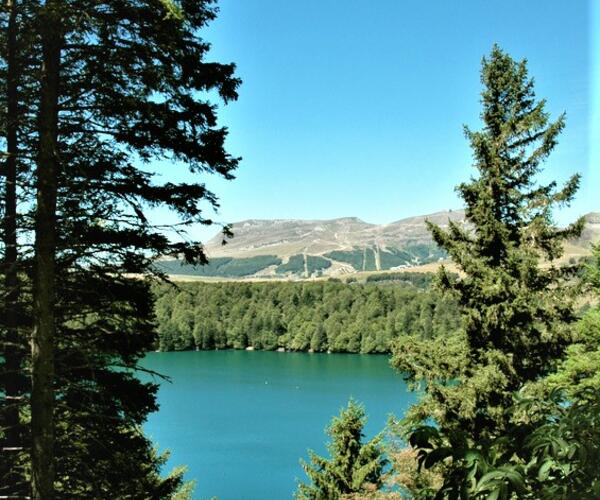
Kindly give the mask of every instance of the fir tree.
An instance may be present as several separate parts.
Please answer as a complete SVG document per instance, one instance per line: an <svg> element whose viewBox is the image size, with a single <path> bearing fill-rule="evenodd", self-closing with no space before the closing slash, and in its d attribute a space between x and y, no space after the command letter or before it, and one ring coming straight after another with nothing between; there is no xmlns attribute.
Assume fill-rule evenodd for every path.
<svg viewBox="0 0 600 500"><path fill-rule="evenodd" d="M38 381L31 408L35 444L33 463L27 453L19 455L26 464L34 464L34 496L49 499L54 495L78 498L167 498L181 485L181 472L164 480L159 477L162 460L139 430L148 413L155 410L156 384L142 383L135 375L139 360L156 342L150 282L155 271L151 264L158 256L179 255L192 264L206 261L200 244L185 235L185 228L193 223L211 224L198 205L204 201L216 208L217 198L200 183L157 182L147 164L154 160L166 160L170 169L187 167L194 173L213 172L230 179L238 161L224 151L226 129L217 125L216 109L205 93L215 89L224 101L236 99L239 81L234 75L234 65L204 62L209 46L198 33L217 13L212 1L174 3L168 0L112 2L56 2L28 2L18 28L27 34L27 64L20 68L28 92L21 92L20 108L29 110L20 117L19 165L25 179L35 178L42 203L25 205L35 210L18 218L24 243L31 238L35 218L37 263L24 256L21 275L28 294L23 334L34 320L38 323L33 343L43 348L34 353L33 379ZM144 213L146 208L165 206L179 214L181 223L173 228L153 226ZM21 184L21 199L31 200L36 188L28 181ZM36 310L32 312L31 287L35 282ZM45 58L40 86L41 53ZM26 345L28 338L21 334L20 345ZM166 233L174 228L177 239ZM30 155L40 145L40 155Z"/></svg>
<svg viewBox="0 0 600 500"><path fill-rule="evenodd" d="M553 207L570 203L579 184L579 175L574 176L559 190L554 183L538 185L535 178L545 159L550 155L565 124L564 114L551 123L543 100L536 101L533 81L528 75L526 61L517 62L495 45L489 57L483 59L481 77L484 88L482 95L482 131L464 130L470 142L478 176L456 188L466 204L466 227L450 222L448 231L429 223L435 242L447 252L462 272L460 279L452 278L442 267L438 282L442 289L458 298L463 317L463 336L455 342L457 350L448 345L446 357L433 348L430 355L417 342L413 345L407 340L396 346L394 365L414 380L427 379L429 385L422 405L412 413L418 418L432 416L444 427L466 430L475 438L497 434L506 426L508 418L504 410L512 404L512 394L528 382L534 381L548 373L571 339L570 324L574 321L573 294L568 292L570 268L562 268L554 263L562 253L562 242L581 233L583 219L565 229L557 229L552 218ZM442 353L445 341L438 338Z"/></svg>
<svg viewBox="0 0 600 500"><path fill-rule="evenodd" d="M0 209L2 216L2 244L3 251L0 272L4 280L0 285L0 360L0 392L1 396L0 427L3 435L0 439L0 455L7 458L0 460L0 495L7 493L25 495L27 489L25 475L20 458L26 437L22 414L28 387L27 378L23 370L28 348L21 340L20 330L23 326L23 293L20 273L21 257L18 245L17 227L18 183L22 181L19 175L19 127L23 111L19 98L24 86L22 76L24 35L20 33L22 9L16 0L8 0L3 4L4 16L0 17L0 45L4 48L0 60L0 80L4 85L0 97L2 113L0 140L7 150L2 156L2 174L4 178L1 188L2 202Z"/></svg>
<svg viewBox="0 0 600 500"><path fill-rule="evenodd" d="M364 408L351 399L346 408L342 409L339 416L334 417L327 431L331 439L328 448L331 458L326 459L309 450L310 463L301 460L302 466L310 480L309 484L300 483L296 495L297 499L330 500L336 500L346 494L373 492L381 487L384 469L387 464L381 445L381 436L377 436L367 443L363 443L363 428L366 422Z"/></svg>

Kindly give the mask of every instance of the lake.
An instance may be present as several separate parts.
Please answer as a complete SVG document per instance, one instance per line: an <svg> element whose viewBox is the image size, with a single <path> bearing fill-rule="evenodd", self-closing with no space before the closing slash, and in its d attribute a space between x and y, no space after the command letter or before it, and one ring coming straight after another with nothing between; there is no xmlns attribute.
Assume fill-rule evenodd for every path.
<svg viewBox="0 0 600 500"><path fill-rule="evenodd" d="M251 500L290 499L296 488L296 479L306 479L298 460L307 457L307 447L325 455L326 436L324 430L333 415L337 415L351 396L364 404L369 418L365 433L370 438L383 428L390 413L401 415L415 399L414 394L408 392L402 378L391 369L386 356L366 355L225 351L178 352L151 353L144 359L143 366L171 377L171 382L162 382L158 397L160 410L149 418L144 430L162 450L172 450L167 469L183 464L189 467L185 478L197 481L195 499L208 499L215 496L220 500Z"/></svg>

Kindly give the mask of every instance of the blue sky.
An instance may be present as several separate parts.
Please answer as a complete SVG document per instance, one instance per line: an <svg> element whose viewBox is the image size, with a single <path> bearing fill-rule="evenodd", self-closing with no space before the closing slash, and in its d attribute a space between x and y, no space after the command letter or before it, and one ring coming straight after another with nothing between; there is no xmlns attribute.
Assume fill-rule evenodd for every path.
<svg viewBox="0 0 600 500"><path fill-rule="evenodd" d="M220 123L229 127L228 150L243 158L235 180L227 182L211 176L205 181L221 199L221 208L214 220L229 222L250 218L328 218L356 216L368 222L387 223L404 217L462 206L452 188L473 174L469 147L462 133L462 124L478 128L481 57L497 42L515 58L527 58L538 96L547 98L552 116L567 111L567 126L541 180L564 180L575 171L583 174L583 187L574 205L556 216L562 224L588 211L600 210L600 178L593 178L592 159L598 169L598 157L590 148L592 134L598 137L598 101L591 98L599 81L598 67L591 64L600 40L592 38L594 21L600 27L600 2L552 0L432 0L425 2L414 0L220 0L220 16L203 35L212 44L211 57L221 62L235 62L243 82L238 101L220 109ZM207 239L216 229L193 230L192 234Z"/></svg>

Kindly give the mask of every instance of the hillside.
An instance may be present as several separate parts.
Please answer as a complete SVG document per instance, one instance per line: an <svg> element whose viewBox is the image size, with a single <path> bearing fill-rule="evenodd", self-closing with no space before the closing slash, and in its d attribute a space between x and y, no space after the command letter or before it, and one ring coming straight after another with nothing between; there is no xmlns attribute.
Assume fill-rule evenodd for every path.
<svg viewBox="0 0 600 500"><path fill-rule="evenodd" d="M583 247L585 248L589 247L590 242L595 242L600 241L600 212L591 212L585 216L586 222L584 229L580 238L573 243L577 246Z"/></svg>
<svg viewBox="0 0 600 500"><path fill-rule="evenodd" d="M461 222L464 218L464 211L450 211L409 218L383 225L369 224L357 218L343 218L327 220L247 220L233 224L232 229L235 236L223 247L220 235L216 236L205 245L209 256L216 257L234 256L238 258L269 254L286 257L301 253L307 253L311 255L321 255L333 251L344 251L360 248L378 246L382 248L402 248L411 244L431 244L431 238L424 223L426 219L443 226L447 225L448 219Z"/></svg>
<svg viewBox="0 0 600 500"><path fill-rule="evenodd" d="M158 266L170 275L219 278L302 279L324 276L336 277L350 274L400 270L434 269L446 256L433 242L426 225L427 220L446 228L449 220L461 224L465 223L464 211L459 210L439 212L428 215L417 216L382 225L371 224L354 217L325 220L246 220L232 224L234 236L222 246L222 235L218 234L207 243L205 248L210 260L209 265L201 267L181 266L178 261L162 261ZM600 241L600 213L595 212L586 215L587 224L581 238L566 244L566 258L588 256L590 243Z"/></svg>

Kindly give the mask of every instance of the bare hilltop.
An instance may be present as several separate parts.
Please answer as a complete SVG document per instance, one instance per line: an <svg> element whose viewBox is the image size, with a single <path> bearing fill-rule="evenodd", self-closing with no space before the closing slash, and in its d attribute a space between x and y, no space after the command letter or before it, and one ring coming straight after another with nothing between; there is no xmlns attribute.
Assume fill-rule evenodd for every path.
<svg viewBox="0 0 600 500"><path fill-rule="evenodd" d="M460 225L466 224L464 210L449 210L399 220L388 224L372 224L355 217L347 217L327 220L259 219L244 220L230 225L234 236L223 243L223 236L219 233L204 246L210 261L209 265L196 267L182 265L177 261L161 261L160 266L167 273L181 278L185 276L218 279L300 279L347 276L359 273L385 272L406 270L431 271L447 260L446 254L435 245L427 228L426 220L446 228L450 221ZM580 238L567 243L564 260L589 256L591 243L600 241L600 212L593 212L586 215L586 226Z"/></svg>

